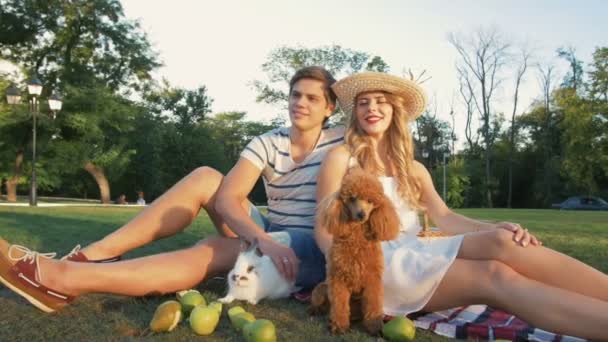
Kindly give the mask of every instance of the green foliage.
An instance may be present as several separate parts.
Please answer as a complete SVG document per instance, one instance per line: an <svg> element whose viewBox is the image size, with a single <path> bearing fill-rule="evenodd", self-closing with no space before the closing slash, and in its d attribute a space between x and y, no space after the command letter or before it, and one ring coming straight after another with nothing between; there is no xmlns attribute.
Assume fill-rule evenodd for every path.
<svg viewBox="0 0 608 342"><path fill-rule="evenodd" d="M353 50L336 45L307 48L300 46L293 47L283 46L272 50L262 65L262 70L267 74L267 80L253 80L253 85L257 92L257 101L274 105L282 109L287 107L289 81L296 71L307 66L321 66L326 69L337 79L347 75L365 70L371 71L388 72L389 68L381 57L372 55L366 52ZM343 118L340 112L331 119L339 121Z"/></svg>
<svg viewBox="0 0 608 342"><path fill-rule="evenodd" d="M0 27L0 36L9 38L0 40L0 57L26 68L31 72L41 75L48 87L60 82L64 84L81 85L99 83L114 91L124 86L135 89L140 89L140 83L150 79L150 72L160 65L145 35L141 30L138 23L125 19L122 6L118 0L77 0L73 1L51 0L33 0L29 1L11 0L1 1L3 23Z"/></svg>
<svg viewBox="0 0 608 342"><path fill-rule="evenodd" d="M590 85L590 93L593 98L603 100L604 104L608 103L608 47L597 47L593 54L593 61L591 64L591 70L589 71ZM606 108L605 107L603 113L607 113Z"/></svg>

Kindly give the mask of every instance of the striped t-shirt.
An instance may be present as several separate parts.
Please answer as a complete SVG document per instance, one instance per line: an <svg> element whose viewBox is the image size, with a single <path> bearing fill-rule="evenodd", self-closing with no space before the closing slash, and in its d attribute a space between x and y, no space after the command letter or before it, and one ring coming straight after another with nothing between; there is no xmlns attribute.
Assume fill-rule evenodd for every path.
<svg viewBox="0 0 608 342"><path fill-rule="evenodd" d="M344 126L331 127L327 126L322 129L321 134L313 151L300 163L294 162L290 155L290 127L277 128L253 139L242 152L241 156L250 161L262 171L262 175L268 200L268 218L271 224L278 228L302 228L313 229L316 204L316 193L317 177L322 160L330 149L343 143L344 139Z"/></svg>

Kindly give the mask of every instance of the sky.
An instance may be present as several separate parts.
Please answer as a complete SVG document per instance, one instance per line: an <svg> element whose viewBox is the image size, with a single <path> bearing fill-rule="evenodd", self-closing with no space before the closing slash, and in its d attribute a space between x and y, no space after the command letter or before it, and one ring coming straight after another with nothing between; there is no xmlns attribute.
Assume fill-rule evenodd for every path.
<svg viewBox="0 0 608 342"><path fill-rule="evenodd" d="M261 67L273 49L282 46L315 48L334 44L380 56L389 64L391 73L401 76L409 67L416 72L426 71L432 78L423 84L441 119L448 120L447 108L453 101L457 115L456 132L462 142L464 115L457 92L456 51L446 39L449 32L467 35L479 28L494 27L516 46L524 44L533 47L536 62L555 65L558 78L564 75L566 63L555 58L555 50L561 46L573 46L582 61L589 62L595 46L608 46L608 2L599 0L579 1L546 0L530 1L476 1L472 0L450 1L429 0L425 1L390 0L363 1L359 0L312 0L302 1L280 0L232 0L216 1L194 0L121 0L127 18L139 21L164 65L156 73L155 78L167 78L172 85L192 89L204 84L214 102L212 108L214 113L226 111L246 111L250 120L268 121L281 112L280 108L255 103L256 92L250 84L254 79L265 80ZM536 68L529 71L521 92L520 107L523 112L540 92ZM512 80L505 77L503 89L497 94L495 108L511 113Z"/></svg>
<svg viewBox="0 0 608 342"><path fill-rule="evenodd" d="M261 68L272 49L282 46L299 46L312 48L337 44L343 47L380 56L389 64L391 73L401 76L409 67L416 72L426 71L432 78L423 84L441 119L449 119L447 107L454 102L457 115L456 131L462 142L464 115L457 92L456 51L446 39L449 32L467 35L479 28L496 28L515 46L527 45L533 48L536 62L555 65L558 78L565 74L566 63L555 58L555 50L561 46L573 46L582 61L589 62L595 46L608 46L608 1L472 1L407 1L403 0L349 1L310 0L306 1L276 0L203 1L189 0L157 1L122 0L127 18L139 20L164 65L157 73L157 77L165 77L174 85L191 89L204 84L213 100L212 112L233 111L246 111L250 120L270 120L280 112L279 108L255 103L256 92L251 86L251 81L266 78ZM537 68L530 68L521 91L521 111L525 110L540 92ZM505 76L503 89L497 94L496 108L507 113L512 112L512 80Z"/></svg>

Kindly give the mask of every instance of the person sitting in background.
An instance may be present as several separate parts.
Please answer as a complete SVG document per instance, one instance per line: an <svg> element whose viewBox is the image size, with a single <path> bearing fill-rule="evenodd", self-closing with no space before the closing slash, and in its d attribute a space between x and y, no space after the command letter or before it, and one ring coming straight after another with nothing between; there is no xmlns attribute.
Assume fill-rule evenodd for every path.
<svg viewBox="0 0 608 342"><path fill-rule="evenodd" d="M125 194L121 194L116 200L115 203L121 205L126 205L127 203L126 196Z"/></svg>
<svg viewBox="0 0 608 342"><path fill-rule="evenodd" d="M137 193L138 197L137 201L137 205L146 205L146 202L144 198L144 192L142 191L138 191Z"/></svg>

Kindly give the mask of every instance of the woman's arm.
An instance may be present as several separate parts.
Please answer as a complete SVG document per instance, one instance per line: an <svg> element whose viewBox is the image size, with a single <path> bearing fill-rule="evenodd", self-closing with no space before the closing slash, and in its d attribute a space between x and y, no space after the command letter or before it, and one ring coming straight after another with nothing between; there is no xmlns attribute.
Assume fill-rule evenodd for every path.
<svg viewBox="0 0 608 342"><path fill-rule="evenodd" d="M339 189L343 178L347 171L350 154L343 144L331 150L325 157L321 165L317 180L317 196L316 198L318 206L323 203L328 196L333 196ZM319 214L319 207L318 207L315 222L315 239L322 252L326 255L332 242L332 237L327 231L326 227L322 226Z"/></svg>
<svg viewBox="0 0 608 342"><path fill-rule="evenodd" d="M421 202L427 209L428 215L438 228L447 233L453 235L466 233L499 229L504 229L513 232L515 241L520 243L524 247L529 243L536 245L543 244L535 236L529 233L527 229L522 228L519 224L510 222L500 222L496 223L479 221L456 213L449 209L437 192L433 184L432 179L427 169L420 163L415 160L414 174L421 183L422 191Z"/></svg>

